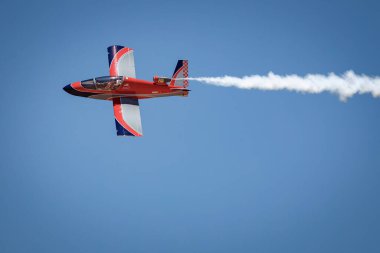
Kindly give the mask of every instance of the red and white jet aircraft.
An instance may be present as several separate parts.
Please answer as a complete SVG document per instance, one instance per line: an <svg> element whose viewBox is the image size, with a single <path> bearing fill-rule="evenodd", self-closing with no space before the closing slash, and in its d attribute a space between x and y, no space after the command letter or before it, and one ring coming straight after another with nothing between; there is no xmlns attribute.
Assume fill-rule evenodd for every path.
<svg viewBox="0 0 380 253"><path fill-rule="evenodd" d="M121 46L115 45L108 47L108 55L110 76L99 77L73 83L66 85L63 89L72 95L105 100L112 100L117 133L118 136L142 136L142 130L139 105L139 99L143 99L170 96L188 96L189 90L187 89L188 83L188 60L179 60L174 71L172 78L160 77L155 76L152 81L154 82L136 79L133 49Z"/></svg>

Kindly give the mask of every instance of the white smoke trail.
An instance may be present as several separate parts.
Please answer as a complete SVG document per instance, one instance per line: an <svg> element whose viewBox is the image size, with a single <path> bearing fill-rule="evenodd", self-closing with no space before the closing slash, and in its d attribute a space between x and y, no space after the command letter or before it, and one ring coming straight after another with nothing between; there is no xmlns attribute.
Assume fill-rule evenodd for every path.
<svg viewBox="0 0 380 253"><path fill-rule="evenodd" d="M255 75L241 77L243 78L229 76L217 77L206 77L188 78L188 80L192 80L218 86L229 87L234 87L242 89L276 90L286 90L304 93L314 93L329 92L338 95L341 100L344 101L355 94L371 93L373 97L380 97L380 77L378 76L372 77L364 75L358 75L351 71L347 71L342 75L338 75L331 73L327 75L313 74L309 74L305 76L291 75L280 76L270 72L266 76Z"/></svg>

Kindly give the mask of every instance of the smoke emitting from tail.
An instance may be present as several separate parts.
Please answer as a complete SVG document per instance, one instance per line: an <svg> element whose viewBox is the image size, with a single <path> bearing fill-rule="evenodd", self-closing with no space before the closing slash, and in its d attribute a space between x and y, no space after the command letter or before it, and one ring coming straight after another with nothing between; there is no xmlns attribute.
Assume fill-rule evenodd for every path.
<svg viewBox="0 0 380 253"><path fill-rule="evenodd" d="M264 76L258 75L245 76L241 78L229 76L215 77L206 77L188 78L188 80L192 80L212 85L227 87L234 87L242 89L276 90L286 90L304 93L316 93L329 92L338 95L341 100L344 101L348 98L356 94L370 93L374 97L380 97L380 77L376 76L372 77L364 75L358 75L351 71L347 71L342 75L338 75L331 73L327 75L313 74L309 74L305 76L291 75L284 75L286 76L277 75L271 72Z"/></svg>

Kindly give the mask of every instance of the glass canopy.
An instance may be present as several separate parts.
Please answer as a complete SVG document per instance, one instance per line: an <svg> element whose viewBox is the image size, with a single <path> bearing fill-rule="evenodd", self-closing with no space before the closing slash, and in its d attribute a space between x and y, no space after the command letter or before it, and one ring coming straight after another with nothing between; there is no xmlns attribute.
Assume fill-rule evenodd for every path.
<svg viewBox="0 0 380 253"><path fill-rule="evenodd" d="M123 81L123 77L121 76L102 76L104 77L99 77L91 79L88 79L81 82L82 86L87 89L106 90L112 90L116 89L121 85Z"/></svg>

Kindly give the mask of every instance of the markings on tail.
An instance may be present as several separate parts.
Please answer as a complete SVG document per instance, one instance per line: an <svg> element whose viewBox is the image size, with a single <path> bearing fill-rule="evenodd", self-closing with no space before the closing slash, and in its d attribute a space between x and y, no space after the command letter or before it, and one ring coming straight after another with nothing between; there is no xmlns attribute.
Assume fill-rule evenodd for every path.
<svg viewBox="0 0 380 253"><path fill-rule="evenodd" d="M188 77L188 60L178 60L177 64L172 77L172 80L169 85L172 86L182 86L185 88L189 85L189 81L187 79L183 79Z"/></svg>

